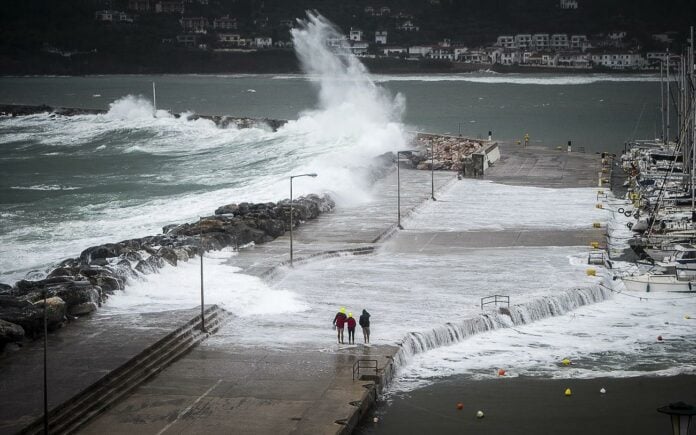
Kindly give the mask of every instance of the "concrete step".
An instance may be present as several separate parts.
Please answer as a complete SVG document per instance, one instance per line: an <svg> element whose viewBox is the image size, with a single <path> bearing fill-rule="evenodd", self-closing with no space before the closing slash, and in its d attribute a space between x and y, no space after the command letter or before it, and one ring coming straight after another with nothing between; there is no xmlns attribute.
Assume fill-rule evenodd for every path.
<svg viewBox="0 0 696 435"><path fill-rule="evenodd" d="M199 330L201 315L196 316L163 338L67 401L49 411L49 432L55 434L72 433L132 391L132 390L158 373L210 335L217 331L227 316L225 312L215 304L205 309L206 323L206 333ZM43 418L40 418L22 430L22 434L36 434L43 433Z"/></svg>

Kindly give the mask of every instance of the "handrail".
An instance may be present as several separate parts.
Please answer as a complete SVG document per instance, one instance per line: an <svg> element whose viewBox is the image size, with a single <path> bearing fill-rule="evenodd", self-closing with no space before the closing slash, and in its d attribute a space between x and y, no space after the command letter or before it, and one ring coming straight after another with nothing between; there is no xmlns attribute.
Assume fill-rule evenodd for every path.
<svg viewBox="0 0 696 435"><path fill-rule="evenodd" d="M509 308L510 302L510 297L506 295L494 295L481 298L480 304L482 311L485 305L493 304L498 305L498 303L505 303Z"/></svg>
<svg viewBox="0 0 696 435"><path fill-rule="evenodd" d="M376 376L378 373L378 361L375 359L358 359L353 365L353 382L356 378L356 373L359 377L361 368L366 369L374 369Z"/></svg>

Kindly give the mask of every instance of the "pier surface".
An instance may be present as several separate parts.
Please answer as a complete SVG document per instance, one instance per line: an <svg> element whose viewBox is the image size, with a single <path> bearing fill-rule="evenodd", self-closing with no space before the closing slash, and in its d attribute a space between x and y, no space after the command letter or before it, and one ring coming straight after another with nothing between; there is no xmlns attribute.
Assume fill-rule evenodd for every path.
<svg viewBox="0 0 696 435"><path fill-rule="evenodd" d="M377 359L380 369L388 365L398 346L332 346L335 336L327 321L327 348L286 350L230 344L235 332L225 325L217 336L204 342L149 381L137 388L135 392L84 427L83 433L255 433L348 433L370 401L371 381L353 381L352 370L356 359ZM372 248L389 238L384 249L398 251L419 251L425 255L437 255L445 251L498 247L531 246L571 246L586 245L601 235L602 230L468 231L445 232L408 229L396 232L396 174L392 173L375 185L373 201L368 206L342 207L300 227L294 234L294 252L298 268L306 258L333 252ZM540 149L523 149L513 145L501 147L503 157L484 177L500 183L555 187L595 187L599 163L599 156ZM275 274L292 273L286 265L289 255L289 236L283 236L267 244L256 246L234 257L233 264L244 273L272 279ZM430 196L430 171L401 170L402 219L407 220L409 211L428 203ZM75 356L73 362L86 377L103 374L103 362L116 358L111 352L95 352L90 349L95 339L88 334L65 350ZM49 365L49 387L56 402L79 391L78 386L52 381L62 373ZM435 172L437 187L457 182L455 173ZM26 415L41 416L41 397L26 398L35 405ZM40 361L32 361L31 373L40 381ZM108 336L108 322L102 339L122 340L115 330ZM62 340L73 328L50 335L53 340ZM90 354L92 361L82 364L78 355ZM159 313L163 317L171 317L170 313ZM19 352L10 358L18 361ZM13 433L0 427L2 433Z"/></svg>

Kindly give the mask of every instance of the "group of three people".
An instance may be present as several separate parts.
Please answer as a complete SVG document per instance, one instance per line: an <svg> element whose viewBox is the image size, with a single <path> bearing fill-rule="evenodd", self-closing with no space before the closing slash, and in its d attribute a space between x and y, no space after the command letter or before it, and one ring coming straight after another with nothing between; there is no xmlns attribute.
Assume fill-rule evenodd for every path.
<svg viewBox="0 0 696 435"><path fill-rule="evenodd" d="M346 315L346 309L342 306L339 311L335 316L333 323L334 327L337 331L337 337L339 345L344 343L344 328L347 326L349 338L349 344L355 344L355 334L356 322L351 312ZM361 326L363 333L364 343L369 343L370 335L370 315L364 308L359 319L359 325Z"/></svg>

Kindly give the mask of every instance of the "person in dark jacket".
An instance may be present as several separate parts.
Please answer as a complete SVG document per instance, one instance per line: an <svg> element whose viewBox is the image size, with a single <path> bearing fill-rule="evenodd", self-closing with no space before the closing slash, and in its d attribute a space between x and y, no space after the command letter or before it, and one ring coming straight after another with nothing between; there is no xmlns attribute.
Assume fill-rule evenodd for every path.
<svg viewBox="0 0 696 435"><path fill-rule="evenodd" d="M354 318L353 317L352 313L348 313L347 323L349 339L349 344L355 344L355 334L356 322Z"/></svg>
<svg viewBox="0 0 696 435"><path fill-rule="evenodd" d="M339 311L335 316L333 323L334 327L337 331L337 335L338 343L341 344L344 342L344 328L347 318L345 313L346 311L344 307L341 307Z"/></svg>
<svg viewBox="0 0 696 435"><path fill-rule="evenodd" d="M359 319L359 323L362 329L364 339L364 343L370 343L370 314L363 308L362 314Z"/></svg>

